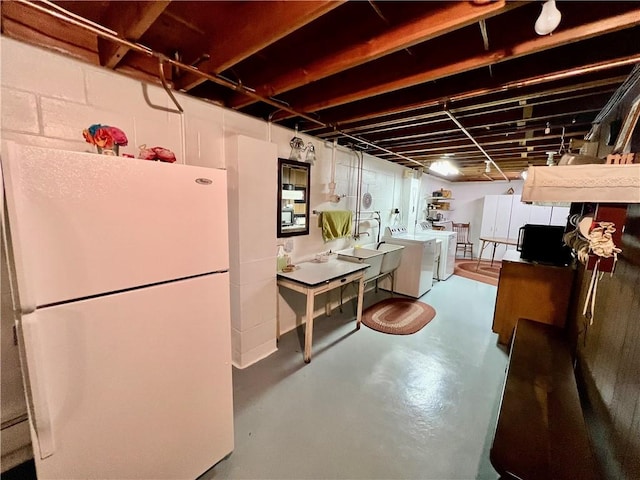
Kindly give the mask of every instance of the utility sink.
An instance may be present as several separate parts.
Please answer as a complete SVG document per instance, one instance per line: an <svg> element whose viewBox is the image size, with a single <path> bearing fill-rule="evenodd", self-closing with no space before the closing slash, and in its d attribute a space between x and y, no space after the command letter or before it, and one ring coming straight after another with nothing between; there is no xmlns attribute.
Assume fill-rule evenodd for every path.
<svg viewBox="0 0 640 480"><path fill-rule="evenodd" d="M361 249L373 250L374 251L383 252L383 257L380 272L380 274L388 273L398 268L400 264L404 247L403 245L398 245L386 243L377 244L365 244Z"/></svg>
<svg viewBox="0 0 640 480"><path fill-rule="evenodd" d="M384 256L384 252L378 250L365 248L352 248L337 251L338 259L359 263L364 263L369 265L369 267L365 272L364 281L366 282L370 279L381 274L381 269Z"/></svg>

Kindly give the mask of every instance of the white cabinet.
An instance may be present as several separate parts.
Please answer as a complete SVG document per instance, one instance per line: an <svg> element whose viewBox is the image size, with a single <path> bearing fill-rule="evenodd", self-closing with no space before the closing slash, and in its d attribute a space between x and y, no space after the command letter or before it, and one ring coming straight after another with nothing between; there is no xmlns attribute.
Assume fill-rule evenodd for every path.
<svg viewBox="0 0 640 480"><path fill-rule="evenodd" d="M490 237L497 237L517 239L520 227L526 224L551 225L566 225L569 207L549 206L542 206L522 203L520 195L489 195L484 197L481 229L480 236L485 238ZM509 248L514 250L515 246L497 245L495 258L500 259ZM486 249L481 256L485 259L491 259L492 249ZM480 248L478 244L476 248L478 252Z"/></svg>
<svg viewBox="0 0 640 480"><path fill-rule="evenodd" d="M484 202L481 229L480 237L485 238L506 238L510 236L511 217L514 200L514 195L489 195L484 197ZM495 258L501 258L504 254L506 250L506 245L497 245ZM482 258L490 259L492 250L486 248L482 255ZM475 247L477 252L480 252L480 245Z"/></svg>

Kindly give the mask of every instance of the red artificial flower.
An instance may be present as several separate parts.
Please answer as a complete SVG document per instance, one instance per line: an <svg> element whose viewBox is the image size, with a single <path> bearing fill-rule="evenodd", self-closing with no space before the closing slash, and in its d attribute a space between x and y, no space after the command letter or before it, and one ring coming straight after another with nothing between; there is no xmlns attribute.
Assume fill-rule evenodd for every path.
<svg viewBox="0 0 640 480"><path fill-rule="evenodd" d="M114 144L114 141L109 131L108 127L106 128L98 128L94 137L94 141L96 145L102 148L112 148Z"/></svg>
<svg viewBox="0 0 640 480"><path fill-rule="evenodd" d="M91 134L88 129L84 129L82 133L83 133L83 138L84 136L86 142L91 144L94 145L95 143L93 136Z"/></svg>

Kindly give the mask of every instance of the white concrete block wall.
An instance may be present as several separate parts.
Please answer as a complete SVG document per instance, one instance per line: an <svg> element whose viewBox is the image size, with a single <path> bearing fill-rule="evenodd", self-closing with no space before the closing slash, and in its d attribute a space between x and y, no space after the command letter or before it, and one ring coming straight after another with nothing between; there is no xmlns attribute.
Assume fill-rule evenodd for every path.
<svg viewBox="0 0 640 480"><path fill-rule="evenodd" d="M41 96L62 99L77 103L84 103L86 99L84 79L84 64L76 61L65 61L62 69L60 63L61 57L48 51L30 46L1 36L2 44L2 68L0 78L2 85Z"/></svg>
<svg viewBox="0 0 640 480"><path fill-rule="evenodd" d="M137 155L139 145L160 146L173 150L179 162L216 168L225 168L225 134L244 132L264 139L267 134L267 123L224 109L218 106L174 92L184 111L182 115L178 113L174 104L163 89L155 85L148 85L118 74L2 37L2 138L47 147L81 151L96 151L82 138L82 130L95 122L117 126L127 133L129 144L120 151ZM265 240L247 244L242 256L248 257L261 248L268 251L272 258L254 265L247 261L242 267L246 279L257 274L269 277L272 296L263 294L249 301L238 295L233 298L253 304L262 305L272 312L265 321L263 310L249 310L248 316L260 311L261 315L247 322L245 339L239 343L240 354L245 356L242 348L252 350L248 355L256 359L263 357L275 349L275 266L276 180L277 168L274 163L269 169L273 179L269 185L271 202L262 198L250 200L250 189L241 196L242 200L257 216L253 223L265 236ZM256 233L244 225L243 236L256 240ZM241 365L250 364L245 357ZM261 182L268 176L262 173ZM266 247L270 242L274 247Z"/></svg>
<svg viewBox="0 0 640 480"><path fill-rule="evenodd" d="M122 152L137 154L139 144L166 146L175 152L179 162L216 168L227 168L228 142L239 135L276 145L276 157L288 158L293 131L175 92L176 97L184 109L184 115L176 114L174 104L161 87L143 83L107 70L0 36L2 51L0 80L2 87L2 138L47 147L90 152L93 148L82 139L82 129L95 122L116 125L127 133L130 143ZM273 191L265 196L253 195L254 188L240 191L238 205L229 205L230 215L238 215L241 208L256 215L251 223L238 228L238 244L230 243L231 253L242 259L232 270L232 304L245 302L243 281L235 277L235 271L242 279L255 277L256 284L275 278L276 241L283 243L285 239L275 240L277 167L274 163L267 173L272 176ZM400 207L404 195L402 177L405 168L365 154L362 193L369 191L373 197L373 208L382 212L382 229L394 221L391 209ZM355 209L357 199L344 197L339 204L328 203L328 186L331 170L332 144L299 132L305 143L311 141L315 147L317 159L311 170L310 208L318 210L335 209ZM245 365L268 354L272 349L272 339L265 340L271 327L264 317L257 318L253 308L243 312L249 320L239 317L232 327L242 334L233 338L234 351L241 355L239 364ZM317 216L311 215L309 236L291 237L293 262L301 262L324 250L345 248L354 242L348 238L325 243L317 226ZM336 193L351 196L356 195L357 161L355 154L339 146L336 153ZM299 302L295 294L285 302L280 294L281 331L290 330L304 313L304 301ZM274 302L259 294L256 301L269 312ZM265 168L261 157L255 159L255 169ZM257 176L251 180L264 184L266 176ZM229 190L238 187L229 176ZM332 300L337 303L339 296L333 293ZM369 238L364 236L361 243L369 243Z"/></svg>
<svg viewBox="0 0 640 480"><path fill-rule="evenodd" d="M24 92L13 89L3 87L1 93L2 110L7 119L7 126L14 131L35 134L40 133L40 123L38 117L37 99L35 95L29 92Z"/></svg>
<svg viewBox="0 0 640 480"><path fill-rule="evenodd" d="M276 350L276 249L275 232L277 209L277 149L275 144L242 135L228 135L224 140L229 182L228 189L229 214L230 272L233 362L237 367L244 368Z"/></svg>

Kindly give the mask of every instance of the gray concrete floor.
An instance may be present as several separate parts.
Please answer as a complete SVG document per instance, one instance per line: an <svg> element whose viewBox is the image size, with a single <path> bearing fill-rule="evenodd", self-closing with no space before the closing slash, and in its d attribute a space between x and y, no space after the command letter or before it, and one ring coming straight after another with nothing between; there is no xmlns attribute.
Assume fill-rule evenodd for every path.
<svg viewBox="0 0 640 480"><path fill-rule="evenodd" d="M506 353L496 345L497 336L491 332L496 287L452 275L448 280L438 283L420 299L436 308L437 316L418 333L406 336L394 336L376 332L364 326L355 332L354 306L347 303L342 314L336 311L331 317L320 317L315 322L312 362L306 365L302 359L303 328L290 332L281 337L278 352L245 370L234 370L235 451L203 475L204 479L497 479L488 458L507 359ZM389 296L388 291L365 294L365 307Z"/></svg>

